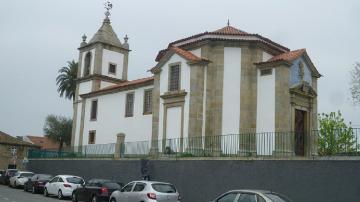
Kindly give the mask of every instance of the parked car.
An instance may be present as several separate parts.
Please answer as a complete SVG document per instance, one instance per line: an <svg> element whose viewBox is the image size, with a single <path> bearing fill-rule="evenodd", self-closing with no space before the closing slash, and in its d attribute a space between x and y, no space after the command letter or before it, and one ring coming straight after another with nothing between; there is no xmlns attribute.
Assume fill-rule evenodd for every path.
<svg viewBox="0 0 360 202"><path fill-rule="evenodd" d="M11 177L15 175L15 173L19 170L15 169L9 169L5 170L4 176L3 174L0 178L0 183L6 185L10 184L9 183L10 176Z"/></svg>
<svg viewBox="0 0 360 202"><path fill-rule="evenodd" d="M1 179L3 176L4 174L5 176L5 170L0 170L0 185L1 183Z"/></svg>
<svg viewBox="0 0 360 202"><path fill-rule="evenodd" d="M282 195L274 192L261 190L232 190L221 195L211 202L293 202L293 201Z"/></svg>
<svg viewBox="0 0 360 202"><path fill-rule="evenodd" d="M25 185L23 184L28 181L28 178L32 177L34 174L35 173L24 171L17 171L14 176L9 179L9 186L15 188L21 187Z"/></svg>
<svg viewBox="0 0 360 202"><path fill-rule="evenodd" d="M122 189L121 188L121 186L116 182L110 180L104 179L91 179L79 188L76 189L72 194L72 201L75 202L81 201L90 202L96 202L109 201L109 198L113 191Z"/></svg>
<svg viewBox="0 0 360 202"><path fill-rule="evenodd" d="M27 182L25 182L24 187L24 191L30 191L34 194L39 192L43 192L44 191L44 187L46 183L50 181L53 177L52 175L46 174L36 174L29 178Z"/></svg>
<svg viewBox="0 0 360 202"><path fill-rule="evenodd" d="M48 182L45 184L44 191L44 196L55 195L60 199L64 197L71 197L74 190L78 188L83 184L84 184L84 180L81 177L69 175L57 175Z"/></svg>
<svg viewBox="0 0 360 202"><path fill-rule="evenodd" d="M133 181L124 186L121 190L114 191L110 197L110 202L132 202L136 201L151 202L180 202L180 196L175 187L175 186L169 183L162 182L148 181Z"/></svg>

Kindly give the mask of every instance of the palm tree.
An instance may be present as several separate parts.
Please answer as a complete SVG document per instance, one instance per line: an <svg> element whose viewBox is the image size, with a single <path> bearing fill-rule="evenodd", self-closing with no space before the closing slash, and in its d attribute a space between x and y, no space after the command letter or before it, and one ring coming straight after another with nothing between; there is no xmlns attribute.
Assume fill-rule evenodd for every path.
<svg viewBox="0 0 360 202"><path fill-rule="evenodd" d="M45 134L45 136L52 140L54 142L59 143L59 151L61 151L64 143L68 145L70 145L71 140L72 124L72 119L66 117L53 115L49 115L46 117L45 124L43 130Z"/></svg>
<svg viewBox="0 0 360 202"><path fill-rule="evenodd" d="M78 63L73 60L71 61L67 61L68 65L69 66L60 68L58 72L61 73L57 76L56 81L56 85L57 83L58 87L57 91L60 93L60 97L66 96L65 97L65 98L75 100L76 82L78 67Z"/></svg>

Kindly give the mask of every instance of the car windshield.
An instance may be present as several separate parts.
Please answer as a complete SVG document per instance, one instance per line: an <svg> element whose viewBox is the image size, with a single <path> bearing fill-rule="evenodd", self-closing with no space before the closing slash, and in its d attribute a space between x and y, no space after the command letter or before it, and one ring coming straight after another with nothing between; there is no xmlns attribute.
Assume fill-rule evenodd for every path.
<svg viewBox="0 0 360 202"><path fill-rule="evenodd" d="M53 177L51 175L47 175L41 174L43 175L38 175L38 180L49 180Z"/></svg>
<svg viewBox="0 0 360 202"><path fill-rule="evenodd" d="M165 184L155 183L157 184L153 184L151 185L153 189L157 191L157 192L166 193L175 193L176 191L175 187L173 185L169 184Z"/></svg>
<svg viewBox="0 0 360 202"><path fill-rule="evenodd" d="M33 173L21 173L20 176L23 177L30 177L34 175Z"/></svg>
<svg viewBox="0 0 360 202"><path fill-rule="evenodd" d="M68 177L67 179L66 177L66 181L70 183L77 184L82 184L83 183L83 179L76 177Z"/></svg>
<svg viewBox="0 0 360 202"><path fill-rule="evenodd" d="M285 198L285 197L278 194L272 193L266 193L264 194L274 202L291 202L291 201Z"/></svg>

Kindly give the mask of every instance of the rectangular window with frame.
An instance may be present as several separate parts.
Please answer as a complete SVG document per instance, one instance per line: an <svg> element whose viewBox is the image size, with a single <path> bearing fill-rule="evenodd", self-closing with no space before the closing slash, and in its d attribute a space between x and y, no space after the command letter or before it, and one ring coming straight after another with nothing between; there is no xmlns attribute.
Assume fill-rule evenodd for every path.
<svg viewBox="0 0 360 202"><path fill-rule="evenodd" d="M144 101L143 114L151 114L152 112L152 89L148 89L144 91Z"/></svg>
<svg viewBox="0 0 360 202"><path fill-rule="evenodd" d="M97 119L97 114L98 104L98 100L92 100L91 105L90 120L92 121L96 121Z"/></svg>
<svg viewBox="0 0 360 202"><path fill-rule="evenodd" d="M93 131L89 131L88 144L95 144L96 131L94 129Z"/></svg>
<svg viewBox="0 0 360 202"><path fill-rule="evenodd" d="M125 117L133 117L134 105L134 92L130 92L132 93L127 93L126 96L126 102Z"/></svg>
<svg viewBox="0 0 360 202"><path fill-rule="evenodd" d="M114 74L115 76L116 73L116 69L117 65L113 63L109 63L108 72L110 74Z"/></svg>
<svg viewBox="0 0 360 202"><path fill-rule="evenodd" d="M180 65L172 65L174 66L170 66L169 71L169 91L176 91L180 90Z"/></svg>

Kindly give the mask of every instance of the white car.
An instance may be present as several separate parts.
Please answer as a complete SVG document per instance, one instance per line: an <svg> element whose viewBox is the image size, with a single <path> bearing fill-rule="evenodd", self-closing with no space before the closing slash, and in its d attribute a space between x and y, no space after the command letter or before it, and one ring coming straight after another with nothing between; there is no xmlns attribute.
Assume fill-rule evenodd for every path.
<svg viewBox="0 0 360 202"><path fill-rule="evenodd" d="M80 187L84 184L84 182L83 178L77 176L67 175L57 175L48 182L46 184L44 188L44 196L55 195L60 199L64 197L71 197L74 190Z"/></svg>
<svg viewBox="0 0 360 202"><path fill-rule="evenodd" d="M110 197L110 202L139 202L137 201L146 202L180 202L180 196L174 185L170 184L170 183L150 181L133 181L124 186L121 190L117 190L112 193Z"/></svg>
<svg viewBox="0 0 360 202"><path fill-rule="evenodd" d="M233 190L225 193L221 195L211 202L291 202L293 201L289 199L285 196L274 192L262 190Z"/></svg>
<svg viewBox="0 0 360 202"><path fill-rule="evenodd" d="M24 186L24 183L28 181L28 179L32 177L35 174L31 172L22 171L18 171L14 176L9 179L9 186L12 187L17 188L21 186Z"/></svg>

